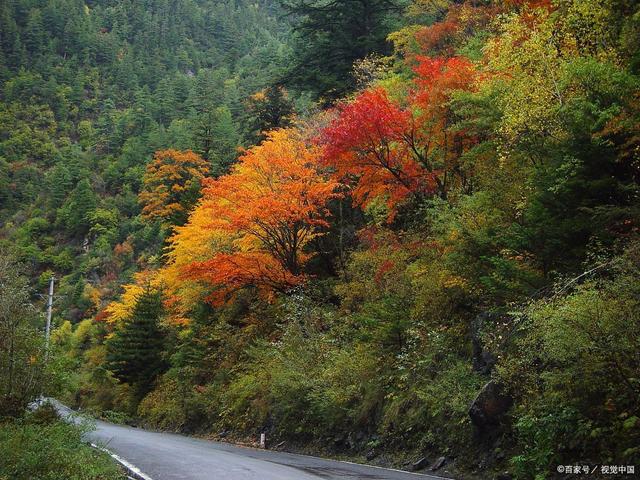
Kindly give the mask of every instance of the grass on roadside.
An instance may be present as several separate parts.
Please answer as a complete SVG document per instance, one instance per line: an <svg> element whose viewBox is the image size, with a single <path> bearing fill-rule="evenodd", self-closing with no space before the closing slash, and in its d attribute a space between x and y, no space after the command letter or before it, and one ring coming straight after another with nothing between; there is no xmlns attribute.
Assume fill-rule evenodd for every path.
<svg viewBox="0 0 640 480"><path fill-rule="evenodd" d="M18 419L0 420L0 480L124 480L125 477L119 467L106 453L96 450L82 441L82 435L88 427L69 424L60 420L55 414L47 413L45 408Z"/></svg>

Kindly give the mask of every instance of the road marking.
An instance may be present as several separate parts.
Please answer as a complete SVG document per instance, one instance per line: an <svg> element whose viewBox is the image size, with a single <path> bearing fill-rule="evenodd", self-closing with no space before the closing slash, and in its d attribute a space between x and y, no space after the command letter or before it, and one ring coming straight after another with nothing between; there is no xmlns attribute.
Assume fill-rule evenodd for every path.
<svg viewBox="0 0 640 480"><path fill-rule="evenodd" d="M435 475L422 473L386 467L383 467L369 464L365 464L343 460L333 460L338 462L348 464L373 468L389 471L391 471L423 477L441 480L450 480L446 477ZM313 458L323 458L321 457L310 457Z"/></svg>
<svg viewBox="0 0 640 480"><path fill-rule="evenodd" d="M283 451L279 453L319 460L341 463L357 466L396 472L434 480L452 480L450 478L438 475L413 472L392 468L378 466L374 465L334 459L297 453ZM143 472L138 468L109 450L90 442L91 446L106 452L132 474L135 480L153 480L153 478ZM262 452L268 451L272 453L272 450L262 450L251 446L213 440L214 443L255 450ZM53 402L58 409L62 407L68 411L68 417L80 415L54 399L45 399ZM187 439L195 439L212 441L207 439L183 435L178 435ZM142 431L156 433L167 433L163 432L151 431L142 429Z"/></svg>
<svg viewBox="0 0 640 480"><path fill-rule="evenodd" d="M385 467L362 463L353 462L345 460L341 460L315 456L297 453L283 451L282 453L286 453L293 455L314 459L318 459L347 464L357 466L373 468L388 471L398 472L399 473L412 475L429 479L440 480L454 480L447 477L442 476L409 471L393 468Z"/></svg>
<svg viewBox="0 0 640 480"><path fill-rule="evenodd" d="M255 450L261 452L265 451L270 452L276 452L294 456L304 457L317 460L325 460L323 461L342 463L357 466L378 469L385 471L391 471L404 474L408 474L427 479L440 480L454 480L452 478L434 474L430 474L415 472L393 468L379 466L363 463L359 463L355 462L324 457L284 451L264 450L248 445L236 444L228 442L213 440L214 443ZM181 435L186 438L197 438L199 437L192 437ZM198 438L201 440L212 441L205 438Z"/></svg>
<svg viewBox="0 0 640 480"><path fill-rule="evenodd" d="M95 448L105 452L122 465L135 480L153 480L151 477L141 471L140 469L121 457L107 449L103 447L99 446L94 443L90 443L91 446Z"/></svg>

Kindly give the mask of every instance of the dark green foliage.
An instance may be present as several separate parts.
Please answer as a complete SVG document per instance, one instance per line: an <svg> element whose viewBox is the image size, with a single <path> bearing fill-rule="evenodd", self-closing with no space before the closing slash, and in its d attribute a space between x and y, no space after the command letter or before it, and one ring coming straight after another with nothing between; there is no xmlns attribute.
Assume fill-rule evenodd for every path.
<svg viewBox="0 0 640 480"><path fill-rule="evenodd" d="M138 297L132 315L107 343L107 366L117 379L134 387L138 400L153 387L155 379L165 369L165 363L163 358L164 336L159 324L159 320L162 313L162 307L161 294L148 288Z"/></svg>
<svg viewBox="0 0 640 480"><path fill-rule="evenodd" d="M624 255L601 265L612 278L594 272L595 278L584 277L582 284L564 283L559 293L550 299L536 302L526 309L515 331L515 339L499 365L499 375L511 389L516 399L515 428L521 453L511 459L521 478L528 478L575 458L620 458L624 464L635 464L640 458L640 433L637 408L640 368L637 357L640 346L640 309L639 298L640 258L638 244L634 243Z"/></svg>
<svg viewBox="0 0 640 480"><path fill-rule="evenodd" d="M239 133L236 125L233 120L231 112L227 106L223 106L216 109L215 121L211 130L211 135L213 139L213 145L210 151L210 159L213 166L212 171L213 175L218 176L228 172L230 166L235 160L238 154L238 148L240 141Z"/></svg>
<svg viewBox="0 0 640 480"><path fill-rule="evenodd" d="M47 357L43 331L43 318L34 307L32 292L25 274L29 272L26 266L18 262L11 251L0 249L0 418L20 416L30 402L43 393L55 395L68 387L69 365L60 357L56 346L50 345Z"/></svg>
<svg viewBox="0 0 640 480"><path fill-rule="evenodd" d="M291 66L284 78L287 84L312 92L327 101L334 100L355 87L355 80L351 77L354 60L363 59L371 54L382 54L389 53L390 45L386 43L386 36L397 27L404 4L401 0L341 0L330 2L314 0L282 0L282 4L286 12L293 18L296 32L295 47Z"/></svg>
<svg viewBox="0 0 640 480"><path fill-rule="evenodd" d="M43 346L42 338L35 326L36 313L30 303L30 293L28 283L23 271L24 267L15 261L8 252L0 250L0 414L0 418L6 415L10 416L19 414L33 398L40 393L44 385L43 364Z"/></svg>
<svg viewBox="0 0 640 480"><path fill-rule="evenodd" d="M88 179L82 179L71 192L64 204L58 211L57 220L70 232L76 235L82 235L88 232L90 225L90 215L97 205L97 199L95 194Z"/></svg>
<svg viewBox="0 0 640 480"><path fill-rule="evenodd" d="M0 238L17 247L20 258L33 265L35 277L48 270L71 277L61 280L58 313L65 318L79 319L99 308L83 293L89 282L104 286L108 296L131 277L134 257L156 262L166 234L141 221L138 198L145 166L156 149L200 150L211 163L211 173L224 174L238 156L238 147L254 142L253 115L247 106L249 97L276 80L285 58L288 24L277 20L277 8L270 3L223 1L181 2L177 1L121 2L62 0L17 0L0 3ZM134 246L130 260L124 263L112 253L123 243ZM24 222L36 217L48 224L35 230Z"/></svg>
<svg viewBox="0 0 640 480"><path fill-rule="evenodd" d="M251 102L252 131L256 144L265 138L264 133L275 129L288 127L293 123L294 107L286 90L280 86L270 86L255 95L254 95Z"/></svg>
<svg viewBox="0 0 640 480"><path fill-rule="evenodd" d="M125 476L121 472L119 468L107 454L91 447L82 440L82 435L89 428L83 428L58 420L45 421L41 414L35 413L18 422L0 424L0 477L15 480L58 480L62 478L69 480L124 480Z"/></svg>

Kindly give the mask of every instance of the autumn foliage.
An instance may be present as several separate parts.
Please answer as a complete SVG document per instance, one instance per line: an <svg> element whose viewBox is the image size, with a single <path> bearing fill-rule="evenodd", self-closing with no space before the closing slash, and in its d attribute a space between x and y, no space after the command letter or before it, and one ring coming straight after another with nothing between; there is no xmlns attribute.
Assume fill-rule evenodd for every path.
<svg viewBox="0 0 640 480"><path fill-rule="evenodd" d="M320 152L317 147L307 145L296 130L285 129L272 132L262 144L249 150L229 174L218 179L208 179L204 181L203 197L191 219L209 219L201 227L224 239L219 249L208 260L192 262L183 269L185 278L206 282L215 287L210 299L214 304L224 301L230 293L247 286L254 286L264 292L283 291L303 281L305 277L303 268L309 257L304 248L327 224L326 202L336 195L337 182L326 178L318 172ZM173 238L173 244L180 243L182 235L189 234L189 224Z"/></svg>
<svg viewBox="0 0 640 480"><path fill-rule="evenodd" d="M383 88L374 88L364 91L354 100L338 107L337 115L323 131L319 139L324 148L324 162L334 169L337 177L349 181L353 186L353 196L357 203L365 206L377 197L385 197L392 216L399 205L412 195L426 196L437 195L444 197L455 181L462 173L455 161L473 143L473 139L454 129L449 102L453 91L471 89L475 74L474 67L468 60L456 57L442 58L418 57L414 69L416 76L407 96L406 107L391 99Z"/></svg>
<svg viewBox="0 0 640 480"><path fill-rule="evenodd" d="M508 9L506 5L502 5L498 2L483 4L479 2L466 2L451 5L442 21L419 28L415 33L415 40L419 46L419 52L446 57L454 56L458 45L475 32L486 28L501 13ZM526 0L514 0L524 4ZM545 3L543 2L528 2L531 3Z"/></svg>
<svg viewBox="0 0 640 480"><path fill-rule="evenodd" d="M383 89L377 88L364 92L351 103L342 105L335 120L324 131L321 140L325 146L324 153L324 161L335 169L337 177L354 180L353 197L360 205L366 205L373 199L382 195L387 196L390 207L396 205L413 192L430 190L433 183L422 167L416 161L410 150L410 139L415 133L412 113L402 109L391 101Z"/></svg>
<svg viewBox="0 0 640 480"><path fill-rule="evenodd" d="M143 206L143 214L146 218L161 219L172 224L181 224L186 220L188 212L198 199L200 182L209 171L209 164L193 151L184 152L170 149L156 152L152 161L147 165L145 174L143 178L143 189L138 198Z"/></svg>

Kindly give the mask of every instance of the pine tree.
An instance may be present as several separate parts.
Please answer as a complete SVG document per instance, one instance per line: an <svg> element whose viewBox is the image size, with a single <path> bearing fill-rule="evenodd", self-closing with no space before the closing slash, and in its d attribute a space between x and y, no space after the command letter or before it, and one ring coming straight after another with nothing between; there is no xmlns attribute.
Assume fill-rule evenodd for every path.
<svg viewBox="0 0 640 480"><path fill-rule="evenodd" d="M154 99L156 119L161 125L168 126L173 118L174 113L176 109L176 104L173 86L169 78L163 78L159 83L154 95Z"/></svg>
<svg viewBox="0 0 640 480"><path fill-rule="evenodd" d="M143 292L137 299L130 317L116 334L107 343L107 367L117 379L132 386L139 401L153 386L154 380L163 370L165 366L163 354L164 337L159 325L159 318L162 313L162 302L160 293L147 286Z"/></svg>
<svg viewBox="0 0 640 480"><path fill-rule="evenodd" d="M47 181L51 205L55 208L62 206L67 195L72 187L72 177L67 165L61 162L51 169L47 176Z"/></svg>
<svg viewBox="0 0 640 480"><path fill-rule="evenodd" d="M291 66L284 79L288 85L313 91L326 100L335 99L354 88L355 84L351 74L354 60L362 59L373 53L387 55L389 47L386 37L395 28L404 6L401 0L338 0L326 3L318 0L281 0L285 10L291 17L299 19L295 28L298 35Z"/></svg>
<svg viewBox="0 0 640 480"><path fill-rule="evenodd" d="M266 138L265 133L272 130L289 127L292 124L294 115L294 107L293 103L289 98L287 92L282 86L270 86L254 95L251 99L250 108L252 116L252 126L255 143L258 143Z"/></svg>
<svg viewBox="0 0 640 480"><path fill-rule="evenodd" d="M212 164L212 173L217 176L227 173L230 165L235 161L237 154L237 148L239 144L239 135L230 111L228 107L224 106L216 109L216 114L217 118L211 131L213 141L212 154L210 160Z"/></svg>
<svg viewBox="0 0 640 480"><path fill-rule="evenodd" d="M40 53L45 41L45 34L43 26L41 10L37 9L33 9L29 13L25 30L25 45L30 54L34 55Z"/></svg>
<svg viewBox="0 0 640 480"><path fill-rule="evenodd" d="M57 211L58 222L64 226L71 232L77 235L82 235L87 233L89 228L89 223L88 214L97 206L97 198L88 179L81 180L70 194L62 207Z"/></svg>
<svg viewBox="0 0 640 480"><path fill-rule="evenodd" d="M214 153L213 134L213 130L218 118L217 110L224 102L224 80L229 73L223 69L212 71L205 71L198 76L196 85L194 95L190 102L195 115L193 121L193 134L197 152L206 160L211 160Z"/></svg>

